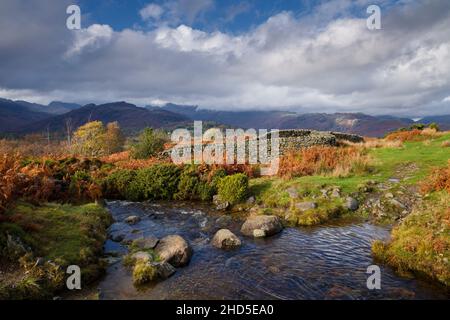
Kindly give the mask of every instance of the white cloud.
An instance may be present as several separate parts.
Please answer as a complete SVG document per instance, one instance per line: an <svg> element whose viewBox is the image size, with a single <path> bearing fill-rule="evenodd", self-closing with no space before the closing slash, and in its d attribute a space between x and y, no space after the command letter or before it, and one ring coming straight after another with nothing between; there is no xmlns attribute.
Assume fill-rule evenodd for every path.
<svg viewBox="0 0 450 320"><path fill-rule="evenodd" d="M113 31L111 27L107 25L102 25L94 24L85 29L80 30L76 31L74 41L72 45L68 50L65 56L70 57L79 54L83 51L88 50L92 51L108 44L111 39L113 35Z"/></svg>
<svg viewBox="0 0 450 320"><path fill-rule="evenodd" d="M150 19L159 20L163 13L164 13L164 9L160 6L156 4L152 3L140 10L139 14L143 20L148 20Z"/></svg>
<svg viewBox="0 0 450 320"><path fill-rule="evenodd" d="M383 30L369 32L364 18L357 18L349 14L342 14L336 19L336 12L350 8L351 1L339 0L324 4L310 16L297 18L293 13L279 12L260 25L238 35L218 31L210 32L193 28L185 24L161 25L150 32L128 29L118 32L106 25L93 25L78 32L53 34L54 28L42 31L45 38L33 33L34 42L2 36L7 28L0 28L0 87L10 90L27 90L26 97L34 94L36 99L53 95L60 100L88 102L103 102L115 100L125 100L142 105L154 102L168 101L224 109L264 108L300 110L306 112L363 112L377 114L423 115L433 113L450 113L449 95L450 79L450 3L446 1L423 1L419 4L398 6L383 14ZM208 1L198 2L195 6L190 2L174 1L165 5L161 18L175 17L179 6L192 5L191 15L198 16L212 5ZM40 48L47 42L46 52L38 57L30 53L35 48ZM54 39L51 43L43 40Z"/></svg>

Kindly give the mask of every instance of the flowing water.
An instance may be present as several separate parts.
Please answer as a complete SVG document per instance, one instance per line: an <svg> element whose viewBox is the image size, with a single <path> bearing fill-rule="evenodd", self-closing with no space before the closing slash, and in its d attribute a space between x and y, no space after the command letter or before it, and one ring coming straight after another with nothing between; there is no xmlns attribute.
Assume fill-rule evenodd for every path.
<svg viewBox="0 0 450 320"><path fill-rule="evenodd" d="M159 238L172 234L178 234L185 238L192 246L194 253L189 265L180 269L169 279L136 289L132 283L131 271L126 269L118 258L113 259L105 277L99 284L100 297L106 299L443 299L448 298L447 293L442 289L424 281L412 278L404 278L397 275L388 267L381 266L381 290L368 290L366 284L368 275L366 271L368 266L374 264L370 251L371 242L376 239L387 239L389 232L388 228L376 226L367 223L332 225L309 228L287 228L275 236L264 239L252 239L243 237L239 231L242 221L227 220L217 221L220 216L204 207L190 204L150 203L135 203L115 201L107 204L116 222L110 229L110 236L124 235L127 240L151 235ZM225 251L212 247L209 242L215 232L222 227L228 228L243 240L243 245L237 250ZM108 240L105 246L106 251L119 256L127 252L127 248L118 243ZM130 215L141 216L141 221L131 227L122 221Z"/></svg>

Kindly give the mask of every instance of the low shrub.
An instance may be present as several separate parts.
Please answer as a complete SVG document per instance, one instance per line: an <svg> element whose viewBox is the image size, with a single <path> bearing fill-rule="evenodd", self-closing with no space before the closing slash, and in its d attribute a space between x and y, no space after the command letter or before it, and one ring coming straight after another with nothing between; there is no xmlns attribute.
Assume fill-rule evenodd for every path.
<svg viewBox="0 0 450 320"><path fill-rule="evenodd" d="M233 175L227 176L220 179L218 183L218 193L219 197L222 201L226 201L232 204L235 204L241 202L245 199L248 194L248 177L242 173L238 173Z"/></svg>
<svg viewBox="0 0 450 320"><path fill-rule="evenodd" d="M102 182L102 187L103 193L106 198L113 199L127 199L133 196L129 194L130 190L129 186L133 182L136 177L136 171L132 170L119 170L112 173L105 178Z"/></svg>
<svg viewBox="0 0 450 320"><path fill-rule="evenodd" d="M201 183L195 165L186 166L180 175L180 179L178 185L178 192L174 196L175 199L180 200L194 200L198 198L198 189Z"/></svg>
<svg viewBox="0 0 450 320"><path fill-rule="evenodd" d="M173 199L178 190L178 186L180 177L180 168L172 164L162 164L158 165L155 165L149 168L138 170L135 179L130 183L128 191L127 191L129 199L134 201L145 200L168 200Z"/></svg>

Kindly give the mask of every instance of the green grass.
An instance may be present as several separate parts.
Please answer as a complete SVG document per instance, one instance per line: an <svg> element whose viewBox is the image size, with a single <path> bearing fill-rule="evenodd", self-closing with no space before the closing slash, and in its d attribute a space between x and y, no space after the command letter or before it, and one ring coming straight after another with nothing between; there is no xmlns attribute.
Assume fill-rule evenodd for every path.
<svg viewBox="0 0 450 320"><path fill-rule="evenodd" d="M436 139L432 139L427 142L406 142L403 148L386 148L372 149L370 154L373 156L375 161L377 161L376 167L379 179L388 179L395 171L396 167L403 164L412 163L418 166L418 169L407 182L409 184L413 184L425 178L433 167L438 167L446 165L450 157L450 153L449 149L441 146L442 142L450 139L450 133Z"/></svg>
<svg viewBox="0 0 450 320"><path fill-rule="evenodd" d="M104 268L100 259L107 234L106 230L111 222L110 214L103 208L96 204L89 204L78 206L50 203L38 206L23 202L19 202L5 214L15 223L2 223L0 230L0 240L5 238L6 232L19 238L32 249L32 254L28 254L19 259L20 263L18 263L18 257L6 257L11 260L2 263L16 265L14 282L3 277L0 282L0 296L7 299L38 298L50 298L54 291L63 288L65 281L65 268L69 265L77 265L81 268L83 284L88 283L98 277ZM39 266L34 265L37 257L42 257L44 261L43 265ZM33 288L33 292L24 289L27 288ZM52 264L46 261L56 262L56 266Z"/></svg>
<svg viewBox="0 0 450 320"><path fill-rule="evenodd" d="M106 236L106 229L110 222L110 217L106 210L95 204L88 204L80 206L64 205L52 203L37 207L27 203L21 202L12 210L14 214L20 214L25 219L31 221L39 225L38 230L28 233L33 240L32 244L35 254L48 260L59 261L62 265L77 264L83 264L84 260L88 260L101 249Z"/></svg>

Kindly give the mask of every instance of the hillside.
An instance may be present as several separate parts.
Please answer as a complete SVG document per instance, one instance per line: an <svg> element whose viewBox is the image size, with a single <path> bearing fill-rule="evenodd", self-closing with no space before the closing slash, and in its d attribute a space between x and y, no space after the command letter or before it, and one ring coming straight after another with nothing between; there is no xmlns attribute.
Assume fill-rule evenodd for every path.
<svg viewBox="0 0 450 320"><path fill-rule="evenodd" d="M125 102L115 102L101 105L90 104L78 109L69 112L62 115L54 116L32 124L23 130L22 133L27 133L42 132L47 130L48 127L51 132L64 132L66 129L66 123L70 120L72 128L76 128L84 124L89 121L101 121L105 123L117 121L125 132L135 132L147 127L159 128L164 127L169 127L183 122L188 119L184 116L160 109L151 111Z"/></svg>
<svg viewBox="0 0 450 320"><path fill-rule="evenodd" d="M45 113L52 115L58 115L66 113L76 109L81 108L81 105L73 103L69 103L57 101L54 101L47 105L44 105L35 103L31 103L26 101L19 100L14 102L27 108L29 111Z"/></svg>
<svg viewBox="0 0 450 320"><path fill-rule="evenodd" d="M49 116L48 114L40 112L31 111L26 107L13 101L5 99L0 99L0 133L12 133L17 131L28 125L33 122L42 120L48 118Z"/></svg>
<svg viewBox="0 0 450 320"><path fill-rule="evenodd" d="M184 115L193 120L213 121L227 125L245 128L307 129L327 131L337 131L349 133L353 133L368 136L382 136L389 132L402 127L407 127L415 122L411 119L386 116L372 116L359 113L341 113L329 114L321 113L301 114L293 112L281 111L217 111L204 109L200 109L194 106L186 106L171 104L166 104L162 109ZM153 110L158 109L154 107L149 107Z"/></svg>

